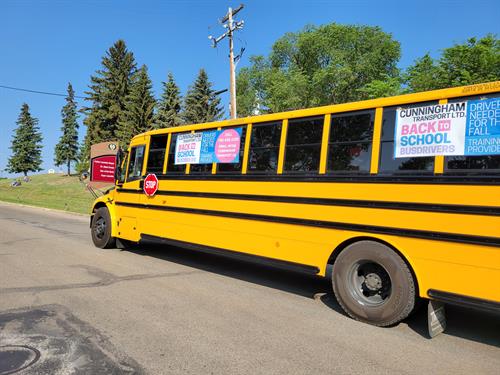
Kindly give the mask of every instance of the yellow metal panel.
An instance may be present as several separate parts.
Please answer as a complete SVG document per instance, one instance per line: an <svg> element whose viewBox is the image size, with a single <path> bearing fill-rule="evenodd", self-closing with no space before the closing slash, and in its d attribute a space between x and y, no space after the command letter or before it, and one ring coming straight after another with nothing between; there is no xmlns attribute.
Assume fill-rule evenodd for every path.
<svg viewBox="0 0 500 375"><path fill-rule="evenodd" d="M144 216L143 221L148 234L267 257L319 267L321 275L325 275L326 265L328 258L337 245L351 238L364 238L369 237L382 240L398 249L409 262L417 278L420 296L426 297L428 289L432 288L494 301L500 301L500 289L491 287L500 276L500 254L497 248L456 243L411 238L388 235L370 234L354 231L329 229L251 220L210 216L192 214L153 210L142 210Z"/></svg>
<svg viewBox="0 0 500 375"><path fill-rule="evenodd" d="M250 122L247 126L245 142L242 169L242 174L246 174L247 172L248 160L249 156L249 152L251 140L252 130L252 125Z"/></svg>
<svg viewBox="0 0 500 375"><path fill-rule="evenodd" d="M170 146L172 135L172 133L169 133L168 136L165 156L163 168L163 174L165 174L167 170L169 154Z"/></svg>
<svg viewBox="0 0 500 375"><path fill-rule="evenodd" d="M212 176L214 174L216 174L217 170L217 163L213 162L215 163L212 163L212 168L211 172ZM217 130L221 130L221 127L218 127Z"/></svg>
<svg viewBox="0 0 500 375"><path fill-rule="evenodd" d="M143 176L146 174L147 166L149 155L150 141L151 137L150 136L146 136L145 139L146 144L145 145L144 155L142 168L141 175Z"/></svg>
<svg viewBox="0 0 500 375"><path fill-rule="evenodd" d="M322 143L320 157L320 162L319 173L321 174L325 174L326 172L327 165L328 147L331 119L331 114L326 114L324 118L324 122L322 136Z"/></svg>
<svg viewBox="0 0 500 375"><path fill-rule="evenodd" d="M209 181L197 180L178 180L167 180L170 186L168 190L176 190L186 192L229 193L278 196L319 198L326 198L344 200L354 200L372 202L376 201L391 202L440 204L482 206L500 207L500 185L462 185L452 184L448 185L432 184L371 183L323 182L281 182L277 183L272 181L242 181L220 180Z"/></svg>
<svg viewBox="0 0 500 375"><path fill-rule="evenodd" d="M434 173L437 174L443 174L444 170L444 165L445 157L442 155L437 155L436 157L435 155L434 169ZM447 104L449 100L445 99L441 99L440 101L439 99L439 104Z"/></svg>
<svg viewBox="0 0 500 375"><path fill-rule="evenodd" d="M282 123L282 128L280 140L279 152L278 161L277 171L278 175L283 173L284 159L285 155L286 141L288 125L288 119L284 119Z"/></svg>
<svg viewBox="0 0 500 375"><path fill-rule="evenodd" d="M373 134L372 150L370 172L372 174L377 174L378 172L379 161L380 147L382 128L383 108L376 108L375 114Z"/></svg>
<svg viewBox="0 0 500 375"><path fill-rule="evenodd" d="M458 213L426 212L422 211L341 206L331 205L318 205L294 203L269 202L265 201L190 197L168 196L168 205L177 207L246 214L275 216L316 221L335 222L349 224L413 230L437 232L500 238L500 217L494 216L462 214ZM166 196L158 196L155 200L151 200L150 204L158 204Z"/></svg>

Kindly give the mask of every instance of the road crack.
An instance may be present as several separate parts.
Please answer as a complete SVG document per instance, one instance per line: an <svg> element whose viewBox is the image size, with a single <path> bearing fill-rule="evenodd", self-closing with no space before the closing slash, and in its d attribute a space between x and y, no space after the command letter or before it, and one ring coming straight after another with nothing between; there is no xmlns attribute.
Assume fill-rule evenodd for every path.
<svg viewBox="0 0 500 375"><path fill-rule="evenodd" d="M138 274L123 276L117 276L102 270L98 268L84 265L76 265L69 267L85 269L87 273L99 279L98 281L86 283L76 283L53 285L40 286L22 287L0 288L0 295L4 294L21 293L36 293L61 290L78 289L104 287L122 282L127 282L141 280L189 275L201 272L199 271L167 272L168 273Z"/></svg>

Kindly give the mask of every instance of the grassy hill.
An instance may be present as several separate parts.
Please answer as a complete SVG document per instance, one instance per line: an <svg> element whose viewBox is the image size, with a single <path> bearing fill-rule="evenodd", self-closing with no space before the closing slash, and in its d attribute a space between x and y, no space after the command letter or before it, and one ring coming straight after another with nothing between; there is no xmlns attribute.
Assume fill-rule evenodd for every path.
<svg viewBox="0 0 500 375"><path fill-rule="evenodd" d="M31 181L27 183L21 181L22 185L18 187L11 187L10 184L15 179L0 179L0 201L24 204L57 209L80 213L88 213L94 199L90 193L80 181L77 176L65 176L57 174L30 175Z"/></svg>

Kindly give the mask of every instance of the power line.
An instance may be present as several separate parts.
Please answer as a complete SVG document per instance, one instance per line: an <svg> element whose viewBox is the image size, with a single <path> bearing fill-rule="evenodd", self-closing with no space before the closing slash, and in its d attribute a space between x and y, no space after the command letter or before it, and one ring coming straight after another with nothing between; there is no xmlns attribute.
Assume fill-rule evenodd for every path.
<svg viewBox="0 0 500 375"><path fill-rule="evenodd" d="M237 117L236 96L236 87L235 66L243 53L244 47L238 56L234 57L233 44L233 38L234 32L243 28L244 22L243 20L239 21L234 21L233 17L245 7L242 3L240 6L235 9L229 8L227 14L221 18L219 22L228 30L225 33L216 38L211 35L209 37L212 43L212 47L216 48L219 42L227 37L229 41L230 78L230 114L233 119Z"/></svg>
<svg viewBox="0 0 500 375"><path fill-rule="evenodd" d="M50 92L40 91L28 89L14 87L2 85L0 85L0 88L2 88L19 91L28 92L32 93L48 95L66 97L67 95L68 94L63 94ZM85 97L76 95L73 97L81 99L86 99Z"/></svg>

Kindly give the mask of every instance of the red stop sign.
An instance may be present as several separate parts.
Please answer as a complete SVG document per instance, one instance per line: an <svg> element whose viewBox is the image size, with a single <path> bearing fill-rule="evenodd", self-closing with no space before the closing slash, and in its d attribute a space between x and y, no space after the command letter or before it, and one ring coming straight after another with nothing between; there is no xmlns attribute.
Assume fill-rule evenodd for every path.
<svg viewBox="0 0 500 375"><path fill-rule="evenodd" d="M143 188L144 192L147 196L152 196L157 192L158 188L158 180L155 174L148 174L144 180L144 184Z"/></svg>

